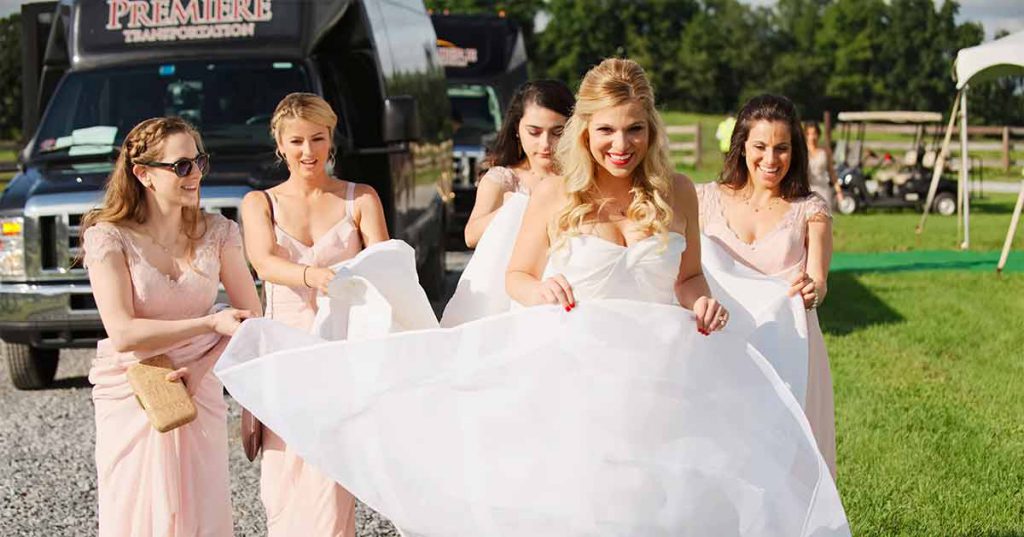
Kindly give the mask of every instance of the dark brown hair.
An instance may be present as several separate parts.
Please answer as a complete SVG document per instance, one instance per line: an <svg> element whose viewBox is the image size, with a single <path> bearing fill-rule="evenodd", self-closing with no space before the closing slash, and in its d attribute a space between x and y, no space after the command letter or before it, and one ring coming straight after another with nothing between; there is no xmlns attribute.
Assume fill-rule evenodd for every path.
<svg viewBox="0 0 1024 537"><path fill-rule="evenodd" d="M528 82L519 87L510 102L503 122L493 146L488 150L487 167L500 166L513 166L519 163L525 158L518 135L518 128L528 104L534 104L555 112L567 118L571 116L575 100L572 93L566 85L560 81L547 79Z"/></svg>
<svg viewBox="0 0 1024 537"><path fill-rule="evenodd" d="M745 145L752 127L759 121L779 121L787 124L790 131L790 143L792 156L788 172L779 184L779 193L783 199L790 200L801 198L810 194L808 174L808 153L803 128L794 104L786 97L768 94L764 94L751 99L740 109L730 143L730 147L725 159L723 170L718 178L718 182L735 190L743 189L749 180L745 156Z"/></svg>

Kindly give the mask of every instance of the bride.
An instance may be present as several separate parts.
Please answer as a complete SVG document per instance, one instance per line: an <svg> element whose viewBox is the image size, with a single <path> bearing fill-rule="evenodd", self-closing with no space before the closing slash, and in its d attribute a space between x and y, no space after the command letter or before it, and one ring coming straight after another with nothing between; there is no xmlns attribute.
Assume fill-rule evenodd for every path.
<svg viewBox="0 0 1024 537"><path fill-rule="evenodd" d="M646 75L632 60L608 59L587 73L558 151L565 170L564 184L548 180L532 195L506 278L510 296L528 307L443 329L426 329L349 341L327 341L262 318L244 322L215 369L233 396L311 463L396 524L408 537L499 536L849 536L844 510L797 401L762 356L728 328L728 314L710 297L700 269L696 195L688 179L668 172L664 134ZM372 248L366 250L361 273L372 279ZM352 311L364 311L357 296Z"/></svg>

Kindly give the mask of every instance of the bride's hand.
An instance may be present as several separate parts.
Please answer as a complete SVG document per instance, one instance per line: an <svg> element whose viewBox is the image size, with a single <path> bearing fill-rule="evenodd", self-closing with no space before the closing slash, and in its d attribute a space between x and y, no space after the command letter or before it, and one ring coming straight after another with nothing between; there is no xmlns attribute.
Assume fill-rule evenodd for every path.
<svg viewBox="0 0 1024 537"><path fill-rule="evenodd" d="M537 303L542 304L560 304L567 312L575 307L576 303L571 286L563 275L558 274L540 282L537 289L538 297Z"/></svg>
<svg viewBox="0 0 1024 537"><path fill-rule="evenodd" d="M724 307L713 298L706 296L701 296L694 302L693 309L696 318L697 330L704 335L708 335L712 332L720 330L724 328L729 318L729 313Z"/></svg>

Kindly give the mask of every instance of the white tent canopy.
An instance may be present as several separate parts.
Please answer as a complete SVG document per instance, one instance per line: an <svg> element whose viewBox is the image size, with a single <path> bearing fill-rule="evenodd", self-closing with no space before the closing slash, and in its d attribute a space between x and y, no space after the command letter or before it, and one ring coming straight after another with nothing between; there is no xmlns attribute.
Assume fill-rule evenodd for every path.
<svg viewBox="0 0 1024 537"><path fill-rule="evenodd" d="M1006 76L1024 75L1024 29L991 42L960 50L957 55L954 74L958 91L962 89L970 82L979 82Z"/></svg>
<svg viewBox="0 0 1024 537"><path fill-rule="evenodd" d="M931 186L917 232L921 233L936 191L946 160L958 109L960 113L961 162L958 203L961 208L964 234L961 248L967 249L970 244L970 205L968 167L969 161L967 127L968 123L967 104L967 92L971 82L981 82L1007 76L1024 76L1024 31L1020 31L990 42L959 50L955 61L953 74L958 93L955 99L941 151L934 168ZM998 268L1000 271L1005 263L1024 201L1024 181L1007 235Z"/></svg>

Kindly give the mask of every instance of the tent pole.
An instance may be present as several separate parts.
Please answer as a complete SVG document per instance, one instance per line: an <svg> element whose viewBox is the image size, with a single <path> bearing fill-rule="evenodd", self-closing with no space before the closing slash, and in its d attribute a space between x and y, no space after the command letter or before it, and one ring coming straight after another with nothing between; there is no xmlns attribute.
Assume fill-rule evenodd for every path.
<svg viewBox="0 0 1024 537"><path fill-rule="evenodd" d="M1012 245L1014 236L1016 232L1021 214L1024 207L1024 180L1022 180L1019 194L1007 233L1004 243L999 262L997 266L997 273L1001 273L1007 261L1010 249Z"/></svg>
<svg viewBox="0 0 1024 537"><path fill-rule="evenodd" d="M926 199L923 212L916 230L916 234L920 235L924 230L925 223L936 194L939 182L943 173L949 152L949 147L951 142L952 130L956 123L959 104L959 92L954 98L951 114L949 120L943 141L933 166L933 171L928 193Z"/></svg>
<svg viewBox="0 0 1024 537"><path fill-rule="evenodd" d="M969 164L968 139L968 125L967 94L970 86L965 86L961 93L961 129L960 133L961 143L961 160L960 181L963 186L963 190L962 194L964 231L961 249L966 251L970 246L970 191Z"/></svg>

